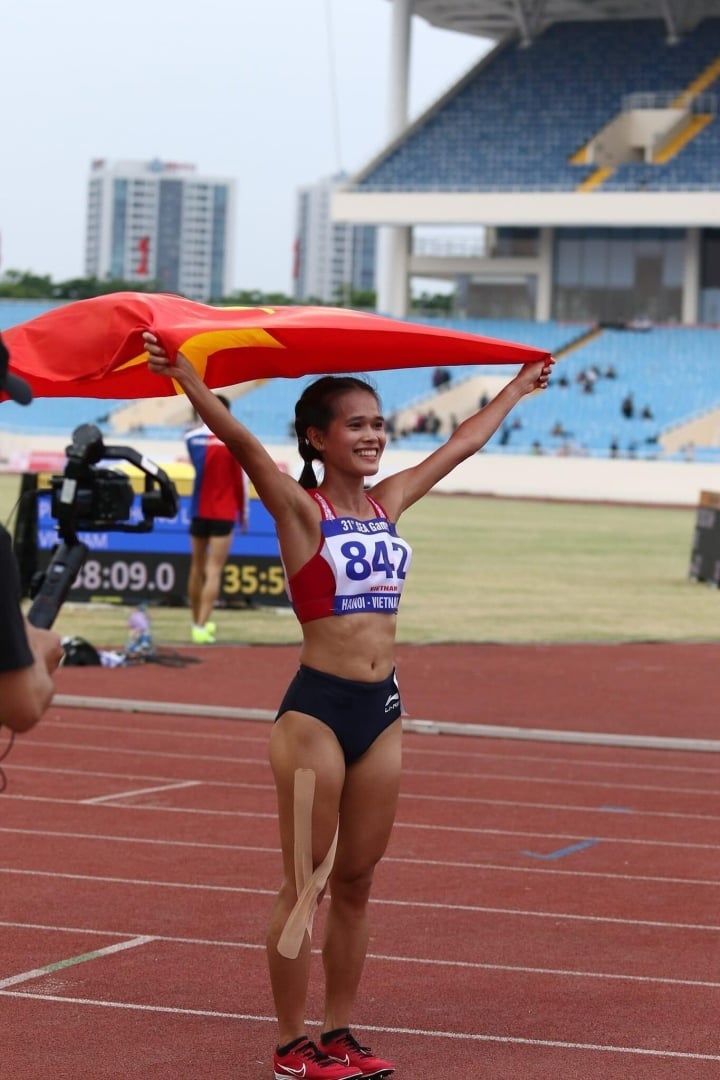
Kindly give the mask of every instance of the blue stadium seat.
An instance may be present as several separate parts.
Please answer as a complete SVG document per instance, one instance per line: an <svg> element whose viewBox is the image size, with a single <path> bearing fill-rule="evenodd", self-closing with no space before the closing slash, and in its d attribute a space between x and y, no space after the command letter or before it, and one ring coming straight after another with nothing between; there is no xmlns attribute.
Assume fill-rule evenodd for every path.
<svg viewBox="0 0 720 1080"><path fill-rule="evenodd" d="M526 48L516 43L504 44L461 83L452 95L427 114L409 135L385 155L358 183L359 190L457 191L574 189L595 170L593 165L573 166L567 160L620 112L624 96L636 92L674 92L683 89L720 54L720 19L707 19L675 45L667 44L667 30L662 20L643 20L555 23ZM716 187L720 178L720 122L718 118L665 166L623 166L604 186L671 188L691 186Z"/></svg>

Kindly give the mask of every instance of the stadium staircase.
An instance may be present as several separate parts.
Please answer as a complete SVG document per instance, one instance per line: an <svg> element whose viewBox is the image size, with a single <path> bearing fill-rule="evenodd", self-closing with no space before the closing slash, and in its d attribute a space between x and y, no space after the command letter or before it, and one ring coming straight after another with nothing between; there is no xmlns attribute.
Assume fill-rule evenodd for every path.
<svg viewBox="0 0 720 1080"><path fill-rule="evenodd" d="M694 114L690 111L694 102L720 77L720 57L716 57L667 106L668 111L685 110L686 114L679 128L674 128L670 137L652 154L651 165L664 165L678 154L715 119L713 113L701 112ZM596 190L616 174L617 168L606 165L598 166L589 176L583 179L576 189L580 192L588 192ZM603 133L599 132L570 157L570 163L574 165L586 165L592 161L592 148L594 140Z"/></svg>
<svg viewBox="0 0 720 1080"><path fill-rule="evenodd" d="M118 434L147 432L163 428L163 434L167 434L168 429L185 429L195 421L195 413L186 396L182 394L177 396L136 400L124 403L110 412L108 423L113 433ZM219 389L215 392L222 393L231 402L263 384L266 380L256 380Z"/></svg>

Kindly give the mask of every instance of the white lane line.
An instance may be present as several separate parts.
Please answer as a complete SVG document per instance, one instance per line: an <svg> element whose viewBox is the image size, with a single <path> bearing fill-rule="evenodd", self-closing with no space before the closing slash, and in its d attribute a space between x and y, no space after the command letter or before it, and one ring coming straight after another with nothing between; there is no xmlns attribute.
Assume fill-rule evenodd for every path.
<svg viewBox="0 0 720 1080"><path fill-rule="evenodd" d="M87 778L111 779L137 782L144 781L162 783L172 783L178 778L158 775L118 772L111 772L106 770L84 769L54 768L15 763L11 766L14 772L39 773L45 775L66 777L71 776L77 776ZM193 780L194 783L202 783L211 788L276 791L273 782L262 784L243 781L224 781L208 777ZM232 760L232 764L237 764L239 759L224 759ZM243 762L255 766L255 762Z"/></svg>
<svg viewBox="0 0 720 1080"><path fill-rule="evenodd" d="M413 743L405 748L408 757L439 759L449 759L460 758L463 763L472 760L493 761L532 764L562 765L590 767L601 770L678 772L692 774L709 775L717 777L720 773L717 762L713 761L713 766L704 766L684 764L669 764L659 760L636 759L626 760L629 755L622 755L598 757L576 757L571 754L555 755L544 753L527 754L518 753L516 747L510 747L504 752L468 749L467 745L457 749L429 748ZM447 774L454 775L454 770L450 769Z"/></svg>
<svg viewBox="0 0 720 1080"><path fill-rule="evenodd" d="M151 750L105 744L96 745L87 743L58 742L33 738L27 745L27 749L36 749L66 750L71 752L108 754L114 757L122 755L143 758L160 758L174 760L233 764L262 765L268 767L267 758L236 757L226 754L203 754L196 752L191 753L163 750Z"/></svg>
<svg viewBox="0 0 720 1080"><path fill-rule="evenodd" d="M357 1024L358 1030L439 1039L566 1049L644 1056L665 1059L720 1061L720 1054L709 1054L681 1051L653 1049L641 1047L607 1045L557 1040L547 1040L471 1032L457 1032L414 1028L392 1027ZM17 991L0 990L0 996L10 996L20 998L154 1013L227 1019L240 1021L276 1024L276 1017L272 1016L111 1001ZM314 1019L311 1024L319 1027L320 1021Z"/></svg>
<svg viewBox="0 0 720 1080"><path fill-rule="evenodd" d="M720 790L710 787L684 787L630 783L597 779L579 779L555 776L529 775L522 773L450 772L443 770L405 769L403 774L406 778L419 777L433 777L446 780L449 785L464 779L503 783L534 784L552 785L559 788L566 787L595 788L634 792L658 792L664 794L684 794L703 797L710 796L720 796ZM172 783L176 778L142 774L111 772L106 770L61 768L12 763L12 770L62 776L73 775L89 777L143 780ZM221 781L202 777L192 782L205 783L213 787L230 787L236 789L260 789L274 791L273 783L260 784L243 781ZM202 760L195 755L168 754L163 751L135 751L126 747L121 751L125 754L161 758L168 757L185 760ZM245 758L223 757L203 760L221 760L235 765L264 766L269 771L268 761ZM405 796L430 799L446 799L456 801L463 798L441 794L431 795L403 792ZM116 753L116 748L108 746L101 748L88 748L112 755ZM467 801L473 801L471 797L465 797ZM711 772L712 777L720 776Z"/></svg>
<svg viewBox="0 0 720 1080"><path fill-rule="evenodd" d="M564 869L555 865L546 866L501 864L463 860L438 860L425 857L415 858L385 855L384 862L400 865L421 866L430 866L441 869L445 868L532 874L544 874L577 878L594 878L604 880L715 887L720 887L720 879L702 879L643 874L625 874L608 871L596 871L576 869ZM140 844L163 847L186 847L263 854L279 854L280 848L271 846L221 844L187 841L174 841L76 833L49 832L23 829L16 830L0 827L0 832L16 832L21 834L92 841ZM104 800L83 800L97 803ZM542 840L547 838L541 834Z"/></svg>
<svg viewBox="0 0 720 1080"><path fill-rule="evenodd" d="M5 989L70 967L142 945L154 940L151 936L138 936L129 941L121 942L96 950L74 956L0 980L0 989Z"/></svg>
<svg viewBox="0 0 720 1080"><path fill-rule="evenodd" d="M556 813L568 813L601 814L607 818L609 811L607 807L557 803L558 804L512 800L476 799L476 805L523 810L544 810ZM218 810L195 807L191 808L159 805L136 805L119 803L117 809L221 816L270 818L277 821L277 814L237 810ZM720 815L637 809L632 811L631 817L634 822L650 819L714 822L720 821ZM22 801L72 806L78 806L78 800L53 797L9 793L5 791L3 795L3 806L12 801ZM443 831L475 833L481 831L475 827L437 824L425 824L397 821L395 827L402 827ZM411 802L422 797L401 793L400 798ZM11 767L4 766L9 773ZM434 801L441 801L438 796Z"/></svg>
<svg viewBox="0 0 720 1080"><path fill-rule="evenodd" d="M203 781L197 780L182 781L184 782L170 783L153 787L143 788L84 799L79 800L79 805L88 805L99 804L153 793L162 792L199 786L202 786Z"/></svg>
<svg viewBox="0 0 720 1080"><path fill-rule="evenodd" d="M396 1034L458 1040L465 1040L505 1044L580 1050L656 1057L663 1058L720 1061L720 1054L707 1054L678 1051L564 1041L535 1039L487 1034L450 1032L422 1029L398 1028L370 1025L358 1025L362 1030L390 1034Z"/></svg>
<svg viewBox="0 0 720 1080"><path fill-rule="evenodd" d="M456 960L444 958L411 957L404 955L367 953L368 960L389 963L426 965L454 969L485 970L511 973L593 979L604 981L621 981L674 986L720 989L720 982L705 980L674 978L665 976L641 975L619 972L611 972L543 967ZM261 943L200 938L191 938L157 934L151 936L150 940L177 945L235 949L265 953L265 945ZM81 934L91 936L134 936L129 933L80 927L70 927L0 920L0 927L57 933ZM316 948L312 951L317 955L321 955L321 948Z"/></svg>
<svg viewBox="0 0 720 1080"><path fill-rule="evenodd" d="M720 879L705 879L683 878L655 875L631 874L573 869L564 869L554 866L523 866L475 862L385 856L383 862L444 868L536 874L551 874L576 878L594 878L611 881L648 882L663 884L720 887Z"/></svg>
<svg viewBox="0 0 720 1080"><path fill-rule="evenodd" d="M437 911L461 912L542 918L602 924L640 926L699 931L720 932L720 925L613 917L549 911L545 912L517 909L507 909L465 904L450 904L413 900L402 900L375 898L371 902L378 905ZM0 867L0 874L89 882L96 884L116 884L128 886L214 892L241 895L275 896L277 890L223 885L114 877L101 875L86 875L4 867Z"/></svg>
<svg viewBox="0 0 720 1080"><path fill-rule="evenodd" d="M660 874L617 874L608 870L564 869L557 865L536 866L532 865L517 866L509 863L474 862L456 859L411 859L404 855L385 855L383 862L409 866L432 866L442 869L495 870L502 874L546 874L558 877L587 878L597 878L603 881L633 881L652 882L656 885L705 886L709 888L720 888L720 879L672 877ZM46 833L34 832L29 829L10 829L0 827L0 833L18 832L24 835L52 836L104 842L137 843L159 847L199 848L262 854L280 854L280 848L249 845L242 843L217 843L186 840L157 840L116 836L95 836L79 833ZM83 801L101 802L105 799L88 799Z"/></svg>
<svg viewBox="0 0 720 1080"><path fill-rule="evenodd" d="M266 846L181 840L167 837L162 839L123 835L0 826L0 833L45 837L88 840L173 847L204 848L248 852L279 853L279 846ZM687 850L720 851L720 844L708 844L692 842L634 838L598 834L594 838L600 843L646 847ZM474 832L486 836L498 836L506 838L552 840L578 840L577 834L477 828ZM385 855L384 861L403 862L404 858ZM455 865L439 861L436 865Z"/></svg>
<svg viewBox="0 0 720 1080"><path fill-rule="evenodd" d="M210 809L199 807L170 806L159 804L151 804L115 803L107 802L102 804L115 809L127 811L140 811L156 813L184 814L201 816L212 816L238 818L269 819L277 822L277 812L269 812L234 810ZM35 802L41 804L63 805L77 808L80 804L77 799L67 799L33 795L9 794L5 791L3 795L3 807L11 800L21 802Z"/></svg>
<svg viewBox="0 0 720 1080"><path fill-rule="evenodd" d="M578 779L567 777L532 775L517 773L454 772L449 778L452 782L467 779L493 782L554 785L558 787L573 787L610 789L621 791L658 792L666 794L681 794L696 795L704 798L708 796L720 797L720 790L709 787L681 787L632 783L594 779ZM405 775L425 777L445 777L449 774L442 771L426 770L410 770ZM440 795L427 797L444 798Z"/></svg>

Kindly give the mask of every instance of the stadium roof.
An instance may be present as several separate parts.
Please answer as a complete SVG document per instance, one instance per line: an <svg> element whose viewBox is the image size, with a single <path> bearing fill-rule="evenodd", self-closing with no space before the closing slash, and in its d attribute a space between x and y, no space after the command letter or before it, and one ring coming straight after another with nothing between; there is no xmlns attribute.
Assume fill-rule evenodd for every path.
<svg viewBox="0 0 720 1080"><path fill-rule="evenodd" d="M683 30L694 25L702 18L720 15L720 0L414 0L413 13L440 28L496 40L512 35L527 41L555 22L627 19L662 19L667 25L669 39L673 40L682 34Z"/></svg>

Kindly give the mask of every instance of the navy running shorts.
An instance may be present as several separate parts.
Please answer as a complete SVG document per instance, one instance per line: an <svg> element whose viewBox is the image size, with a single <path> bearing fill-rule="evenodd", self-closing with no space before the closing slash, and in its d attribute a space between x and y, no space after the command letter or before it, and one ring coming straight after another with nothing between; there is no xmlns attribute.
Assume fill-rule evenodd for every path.
<svg viewBox="0 0 720 1080"><path fill-rule="evenodd" d="M230 535L233 531L235 523L231 520L215 519L199 517L194 517L191 522L190 530L190 535L196 538L205 539L212 537L221 537Z"/></svg>
<svg viewBox="0 0 720 1080"><path fill-rule="evenodd" d="M290 685L279 708L276 718L289 711L301 712L316 718L328 726L335 734L343 751L347 766L353 764L363 755L382 732L401 716L402 710L400 695L395 672L380 682L363 682L345 679L301 665Z"/></svg>

